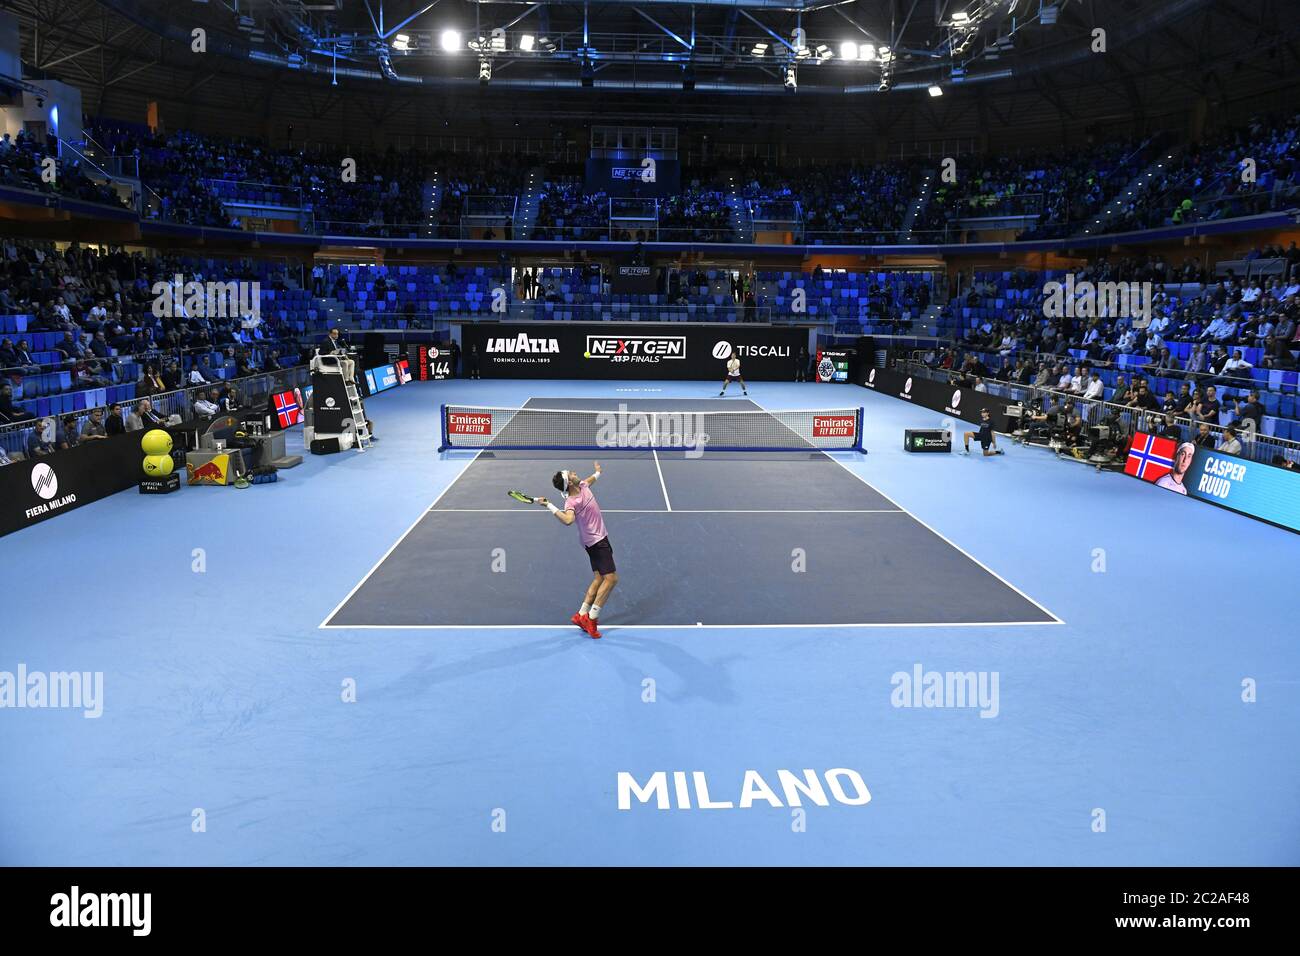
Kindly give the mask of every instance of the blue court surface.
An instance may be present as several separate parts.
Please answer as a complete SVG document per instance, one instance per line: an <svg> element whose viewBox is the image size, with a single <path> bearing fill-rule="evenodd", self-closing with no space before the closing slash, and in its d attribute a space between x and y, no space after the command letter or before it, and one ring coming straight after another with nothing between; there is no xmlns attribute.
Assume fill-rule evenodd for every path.
<svg viewBox="0 0 1300 956"><path fill-rule="evenodd" d="M1300 864L1300 644L1285 608L1300 546L1295 534L1015 446L1000 458L905 454L903 429L939 425L938 416L853 386L751 383L750 398L718 398L709 383L455 381L405 387L369 400L380 442L369 452L308 458L272 486L185 489L164 499L125 493L0 539L8 596L0 632L0 671L103 672L102 715L89 719L76 709L0 709L0 863L62 865L391 864L1204 865ZM824 409L865 406L865 454L808 450L768 453L438 451L440 404L606 409L622 402L638 408ZM574 530L504 492L548 494L555 469L589 470L593 458L605 467L597 487L621 575L594 642L568 623L591 575Z"/></svg>

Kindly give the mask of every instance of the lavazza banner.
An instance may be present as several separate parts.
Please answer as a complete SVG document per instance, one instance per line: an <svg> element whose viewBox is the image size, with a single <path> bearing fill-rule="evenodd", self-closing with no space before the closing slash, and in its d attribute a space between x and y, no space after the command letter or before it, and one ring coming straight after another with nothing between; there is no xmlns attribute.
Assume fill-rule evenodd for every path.
<svg viewBox="0 0 1300 956"><path fill-rule="evenodd" d="M756 325L687 325L683 323L638 323L632 324L539 322L503 324L479 323L462 325L462 354L468 356L477 345L481 375L485 378L660 379L713 380L721 382L726 373L726 361L734 355L741 360L740 374L747 380L793 380L800 344L807 345L807 330Z"/></svg>
<svg viewBox="0 0 1300 956"><path fill-rule="evenodd" d="M970 422L979 422L981 409L989 408L994 430L1005 433L1011 429L1005 411L1007 400L968 388L961 388L948 383L910 375L886 368L871 368L864 373L859 383L864 387L954 418Z"/></svg>

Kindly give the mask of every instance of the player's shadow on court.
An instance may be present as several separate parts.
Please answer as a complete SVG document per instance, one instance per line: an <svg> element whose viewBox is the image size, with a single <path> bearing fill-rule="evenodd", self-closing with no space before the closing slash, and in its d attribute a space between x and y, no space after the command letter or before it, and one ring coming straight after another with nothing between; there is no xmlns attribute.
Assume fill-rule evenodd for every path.
<svg viewBox="0 0 1300 956"><path fill-rule="evenodd" d="M575 647L581 648L584 642L591 643L591 639L570 625L567 632L557 625L556 634L542 637L528 637L520 643L514 643L459 661L437 664L434 657L426 658L401 677L389 683L382 689L397 696L420 696L433 686L444 683L547 659L570 651Z"/></svg>
<svg viewBox="0 0 1300 956"><path fill-rule="evenodd" d="M699 698L717 704L733 703L736 699L729 668L741 655L731 655L707 662L691 654L681 645L664 637L648 638L634 636L623 630L613 630L601 643L607 642L608 654L602 654L602 658L633 686L639 686L644 677L653 675L650 669L630 666L622 652L629 651L638 654L648 654L657 659L656 667L662 667L678 678L680 690L669 691L675 699ZM657 679L656 683L662 686L663 682Z"/></svg>

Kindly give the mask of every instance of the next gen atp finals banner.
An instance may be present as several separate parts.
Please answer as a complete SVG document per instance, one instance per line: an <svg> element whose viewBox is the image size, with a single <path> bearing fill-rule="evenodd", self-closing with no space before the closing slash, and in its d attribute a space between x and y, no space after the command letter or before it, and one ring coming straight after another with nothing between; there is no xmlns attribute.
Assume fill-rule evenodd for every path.
<svg viewBox="0 0 1300 956"><path fill-rule="evenodd" d="M1300 472L1225 454L1218 451L1137 431L1133 437L1126 463L1126 473L1173 492L1205 501L1300 533Z"/></svg>

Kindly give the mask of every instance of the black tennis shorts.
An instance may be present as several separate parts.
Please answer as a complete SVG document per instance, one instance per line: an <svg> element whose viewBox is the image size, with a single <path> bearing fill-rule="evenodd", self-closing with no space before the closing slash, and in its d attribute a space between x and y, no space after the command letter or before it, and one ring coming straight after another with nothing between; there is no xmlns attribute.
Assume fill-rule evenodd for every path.
<svg viewBox="0 0 1300 956"><path fill-rule="evenodd" d="M993 437L991 425L982 423L977 433L977 438L981 446L987 449L993 441Z"/></svg>
<svg viewBox="0 0 1300 956"><path fill-rule="evenodd" d="M607 574L615 573L615 566L612 547L607 536L591 546L587 546L586 550L589 556L591 568L594 573Z"/></svg>

